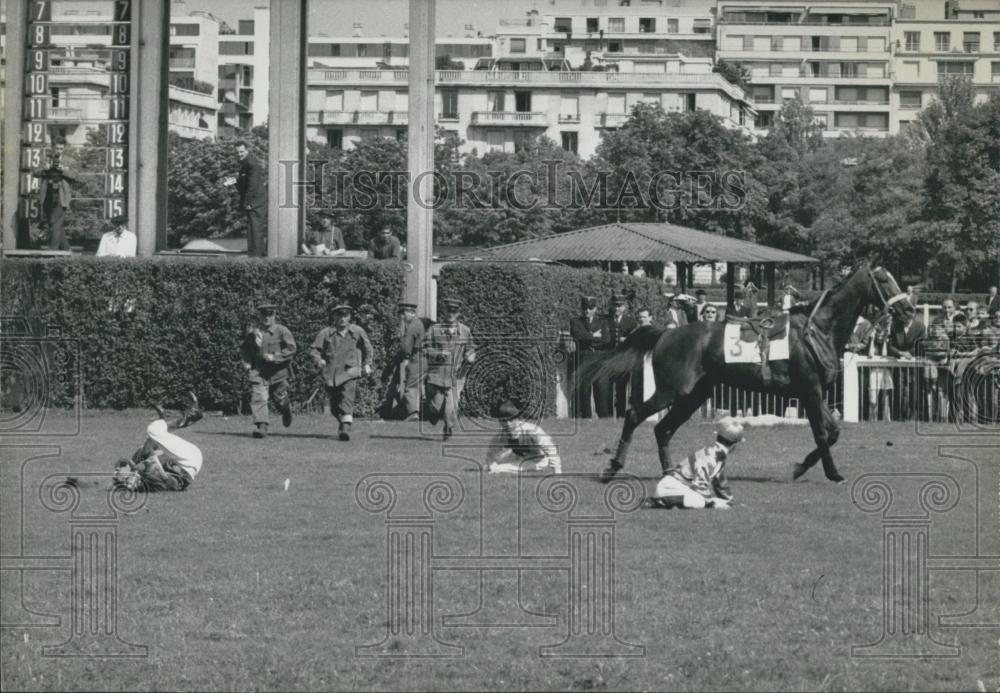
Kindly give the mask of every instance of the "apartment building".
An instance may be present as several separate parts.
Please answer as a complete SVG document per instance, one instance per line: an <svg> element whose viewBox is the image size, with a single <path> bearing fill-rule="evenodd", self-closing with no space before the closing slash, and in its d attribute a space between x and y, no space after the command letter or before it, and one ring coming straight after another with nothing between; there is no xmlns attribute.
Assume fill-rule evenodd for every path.
<svg viewBox="0 0 1000 693"><path fill-rule="evenodd" d="M362 35L362 28L359 24L355 29L355 36L333 37L322 34L308 37L307 60L310 67L345 69L405 69L409 63L409 40L407 36L391 37L382 36L368 37ZM472 69L480 59L487 59L493 56L493 41L491 37L471 35L460 37L447 36L436 38L435 45L436 55L449 57L465 69Z"/></svg>
<svg viewBox="0 0 1000 693"><path fill-rule="evenodd" d="M892 55L890 45L897 2L873 0L840 1L827 3L747 0L719 0L717 26L718 58L743 64L751 73L751 94L757 109L756 129L767 130L784 102L798 97L812 108L826 136L839 136L849 133L884 135L889 133L891 120Z"/></svg>
<svg viewBox="0 0 1000 693"><path fill-rule="evenodd" d="M908 0L900 7L900 14L892 28L892 43L894 51L894 78L890 95L892 110L891 132L900 132L914 122L917 113L929 104L936 94L940 79L956 75L970 78L975 89L977 102L985 100L991 91L1000 90L1000 4L994 0L964 0L960 3L937 0Z"/></svg>

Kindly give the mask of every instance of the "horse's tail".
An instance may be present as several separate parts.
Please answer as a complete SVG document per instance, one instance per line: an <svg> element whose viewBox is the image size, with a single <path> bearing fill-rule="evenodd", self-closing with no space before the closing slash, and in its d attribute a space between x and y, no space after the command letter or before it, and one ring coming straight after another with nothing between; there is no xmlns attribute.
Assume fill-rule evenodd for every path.
<svg viewBox="0 0 1000 693"><path fill-rule="evenodd" d="M627 374L641 365L646 354L653 350L665 330L654 326L642 326L633 331L616 350L600 360L596 360L582 369L578 383L580 385L587 385L599 380L619 377Z"/></svg>

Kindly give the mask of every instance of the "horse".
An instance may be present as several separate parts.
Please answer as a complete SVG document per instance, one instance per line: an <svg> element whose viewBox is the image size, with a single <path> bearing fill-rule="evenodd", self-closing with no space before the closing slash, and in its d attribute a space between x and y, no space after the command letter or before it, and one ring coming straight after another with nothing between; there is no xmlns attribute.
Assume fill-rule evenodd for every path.
<svg viewBox="0 0 1000 693"><path fill-rule="evenodd" d="M889 318L907 325L914 315L914 308L887 269L866 263L812 302L793 306L787 316L788 358L764 363L727 363L724 351L725 322L698 322L668 330L649 325L635 329L619 347L581 373L581 383L624 375L641 365L646 354L651 351L656 392L636 408L627 410L618 449L600 478L606 483L624 466L634 430L641 422L659 411L671 408L654 429L663 474L672 468L669 449L670 439L720 384L765 393L796 397L804 404L816 446L793 470L793 479L799 478L821 459L827 480L844 483L829 451L839 438L839 429L826 404L822 389L836 379L844 349L862 311L872 306L881 312L880 320ZM772 329L774 322L730 318L760 332Z"/></svg>

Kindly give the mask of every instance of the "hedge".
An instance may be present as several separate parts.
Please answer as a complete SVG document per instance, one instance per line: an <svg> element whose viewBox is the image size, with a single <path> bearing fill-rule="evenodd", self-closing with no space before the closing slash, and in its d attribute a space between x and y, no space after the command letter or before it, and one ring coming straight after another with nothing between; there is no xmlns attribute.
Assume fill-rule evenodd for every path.
<svg viewBox="0 0 1000 693"><path fill-rule="evenodd" d="M49 406L71 407L79 388L86 408L131 408L158 402L177 405L187 390L194 389L206 407L230 412L245 411L249 388L237 354L244 324L254 315L254 305L266 301L279 305L279 318L294 334L300 348L293 362L292 399L300 406L321 401L320 381L307 351L314 335L328 323L330 307L343 301L355 307L355 321L369 332L375 351L375 373L359 391L359 417L374 416L381 393L378 377L394 350L397 304L403 292L403 270L394 263L306 260L266 260L243 258L153 258L126 259L98 258L17 259L4 261L0 284L6 315L20 317L4 326L8 336L14 331L41 336L58 331L60 337L45 339L50 380L45 384ZM579 312L580 296L597 295L605 311L612 293L626 294L634 307L647 304L661 321L667 309L660 282L597 271L524 264L458 263L444 266L439 276L438 297L458 296L466 302L465 319L474 331L482 356L469 375L464 402L468 413L483 414L501 397L513 394L552 414L554 410L554 377L565 354L558 335ZM5 358L5 376L11 376L9 353ZM69 376L79 372L81 388Z"/></svg>
<svg viewBox="0 0 1000 693"><path fill-rule="evenodd" d="M318 330L329 324L331 307L342 302L355 307L355 321L368 331L374 346L376 364L384 363L393 343L404 274L399 264L374 262L197 258L62 258L4 260L0 293L8 316L26 316L32 333L38 337L59 330L61 340L46 339L50 365L65 361L78 348L84 408L143 407L155 402L178 404L187 390L194 389L206 407L239 412L248 394L247 380L238 355L242 331L258 303L266 301L279 305L279 321L291 329L299 348L293 361L292 398L300 404L309 400L321 383L307 351ZM373 413L380 393L376 374L359 391L359 414ZM76 389L70 381L63 386L48 383L50 406L71 406ZM56 371L73 370L76 359Z"/></svg>

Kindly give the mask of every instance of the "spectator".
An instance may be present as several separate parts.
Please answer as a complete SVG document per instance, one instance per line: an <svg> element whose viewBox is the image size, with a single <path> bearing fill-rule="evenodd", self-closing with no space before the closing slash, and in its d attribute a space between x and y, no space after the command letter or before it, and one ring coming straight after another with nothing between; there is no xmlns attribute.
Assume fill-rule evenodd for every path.
<svg viewBox="0 0 1000 693"><path fill-rule="evenodd" d="M240 210L246 215L247 231L248 255L252 257L265 257L267 253L267 215L266 176L260 163L250 152L247 143L241 141L236 144L236 154L240 162L237 177L226 179L225 184L235 184L239 197Z"/></svg>
<svg viewBox="0 0 1000 693"><path fill-rule="evenodd" d="M597 300L590 295L582 298L582 315L570 320L570 334L577 344L578 364L580 369L586 369L600 354L612 346L610 328L605 318L597 315ZM575 387L577 395L575 417L587 419L592 418L591 397L593 393L597 415L601 418L608 418L611 414L610 392L606 381L596 380L593 384L576 382L572 373L569 380Z"/></svg>
<svg viewBox="0 0 1000 693"><path fill-rule="evenodd" d="M257 306L258 318L246 331L241 349L241 357L244 369L248 372L252 392L251 407L255 428L253 438L266 438L268 431L269 410L267 405L272 398L277 408L282 414L282 423L287 428L292 422L292 409L288 392L289 366L297 348L294 338L288 328L278 323L276 318L277 306L273 304L262 304Z"/></svg>
<svg viewBox="0 0 1000 693"><path fill-rule="evenodd" d="M637 311L638 327L651 326L653 323L651 312L649 308L645 307L642 307Z"/></svg>
<svg viewBox="0 0 1000 693"><path fill-rule="evenodd" d="M610 339L612 347L616 347L625 341L626 337L637 327L636 321L626 314L626 299L622 296L615 294L612 297L613 312L609 319ZM626 375L617 379L612 380L610 384L614 399L613 403L614 413L617 418L623 418L628 407L627 392L630 377Z"/></svg>
<svg viewBox="0 0 1000 693"><path fill-rule="evenodd" d="M916 353L917 345L922 342L926 334L926 327L915 317L911 317L906 324L893 320L890 330L888 345L888 355L898 359L913 359ZM920 391L919 383L915 382L922 374L921 370L898 369L895 374L900 386L900 395L901 417L910 418L919 407L918 403L914 401L915 394Z"/></svg>
<svg viewBox="0 0 1000 693"><path fill-rule="evenodd" d="M797 289L791 284L787 284L784 288L784 293L781 300L781 310L786 313L790 311L791 308L801 296Z"/></svg>
<svg viewBox="0 0 1000 693"><path fill-rule="evenodd" d="M352 309L349 305L341 304L332 309L333 326L321 329L311 346L310 353L323 377L329 402L330 414L339 420L338 439L349 442L358 380L364 375L370 375L374 349L365 330L351 321Z"/></svg>
<svg viewBox="0 0 1000 693"><path fill-rule="evenodd" d="M334 223L334 214L321 210L318 214L320 218L321 230L313 231L308 235L307 241L302 247L303 253L307 255L330 256L343 254L347 248L342 232Z"/></svg>
<svg viewBox="0 0 1000 693"><path fill-rule="evenodd" d="M872 323L863 315L858 317L854 328L845 349L845 350L860 354L868 353L873 329Z"/></svg>
<svg viewBox="0 0 1000 693"><path fill-rule="evenodd" d="M64 229L64 218L72 200L70 184L77 181L62 168L60 154L61 150L57 150L48 168L34 172L35 177L40 178L39 193L39 201L42 217L48 229L49 237L49 249L56 250L69 250L70 248Z"/></svg>
<svg viewBox="0 0 1000 693"><path fill-rule="evenodd" d="M944 326L950 334L954 319L957 314L957 310L954 299L948 298L942 302L942 314L935 319L932 324L939 324Z"/></svg>
<svg viewBox="0 0 1000 693"><path fill-rule="evenodd" d="M741 289L737 289L734 295L734 300L732 305L728 307L726 317L747 318L752 317L752 310L746 299L747 299L745 290Z"/></svg>
<svg viewBox="0 0 1000 693"><path fill-rule="evenodd" d="M135 257L137 250L137 236L127 229L127 217L123 215L118 215L111 220L114 229L103 234L96 255L100 257Z"/></svg>
<svg viewBox="0 0 1000 693"><path fill-rule="evenodd" d="M916 309L919 299L920 286L915 285L907 285L907 299L913 308Z"/></svg>
<svg viewBox="0 0 1000 693"><path fill-rule="evenodd" d="M630 377L630 384L631 384L629 401L633 410L645 400L644 385L644 364L641 364L632 370ZM652 315L649 307L640 307L636 312L638 323L637 327L645 327L653 325Z"/></svg>
<svg viewBox="0 0 1000 693"><path fill-rule="evenodd" d="M748 308L748 315L745 317L755 318L757 314L757 303L756 298L759 290L752 281L748 279L743 284L745 302Z"/></svg>
<svg viewBox="0 0 1000 693"><path fill-rule="evenodd" d="M870 415L873 420L879 420L879 404L881 400L883 414L883 420L892 422L891 401L894 387L892 370L887 367L879 366L870 368L869 373L869 397ZM888 336L884 330L877 326L870 333L868 354L869 358L886 358L888 351Z"/></svg>
<svg viewBox="0 0 1000 693"><path fill-rule="evenodd" d="M427 420L434 426L440 419L444 421L443 440L451 438L458 419L458 413L467 370L476 359L476 352L470 328L460 321L462 302L457 299L444 299L443 303L445 320L431 327L426 333L422 349L426 359L425 389L427 400Z"/></svg>
<svg viewBox="0 0 1000 693"><path fill-rule="evenodd" d="M666 329L673 329L688 324L687 316L683 306L683 302L680 294L674 294L670 300L670 307L665 322Z"/></svg>
<svg viewBox="0 0 1000 693"><path fill-rule="evenodd" d="M420 352L425 336L424 321L416 316L417 305L413 303L400 303L401 320L400 329L400 343L396 358L396 369L393 375L399 383L398 389L406 420L418 420L421 398L421 386L420 377L421 371Z"/></svg>
<svg viewBox="0 0 1000 693"><path fill-rule="evenodd" d="M695 311L695 321L702 321L702 314L706 306L708 306L707 299L707 295L705 289L699 289L695 292L696 300L693 307Z"/></svg>
<svg viewBox="0 0 1000 693"><path fill-rule="evenodd" d="M923 355L926 360L924 367L924 377L926 385L926 414L929 421L947 421L949 413L948 390L949 392L947 364L949 349L948 325L940 319L933 322L928 331L928 337L923 346Z"/></svg>
<svg viewBox="0 0 1000 693"><path fill-rule="evenodd" d="M991 317L1000 314L1000 296L998 296L998 287L995 285L989 287L989 293L986 300L987 312Z"/></svg>
<svg viewBox="0 0 1000 693"><path fill-rule="evenodd" d="M968 301L964 307L963 310L968 321L967 326L969 328L975 327L978 323L977 314L978 316L979 303L976 301Z"/></svg>
<svg viewBox="0 0 1000 693"><path fill-rule="evenodd" d="M718 322L718 309L714 305L706 303L701 310L699 317L699 321L708 322Z"/></svg>
<svg viewBox="0 0 1000 693"><path fill-rule="evenodd" d="M400 242L391 232L390 227L386 226L381 229L378 236L371 241L369 247L369 257L375 259L382 260L391 259L402 260L402 252Z"/></svg>

